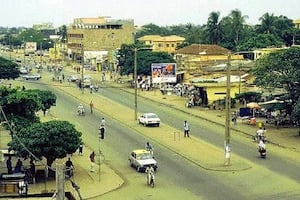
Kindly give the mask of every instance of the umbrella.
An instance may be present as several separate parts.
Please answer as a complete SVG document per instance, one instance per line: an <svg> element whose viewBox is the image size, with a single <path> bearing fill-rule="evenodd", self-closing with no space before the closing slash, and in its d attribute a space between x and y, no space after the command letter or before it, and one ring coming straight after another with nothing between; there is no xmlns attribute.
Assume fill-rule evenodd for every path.
<svg viewBox="0 0 300 200"><path fill-rule="evenodd" d="M251 102L247 104L246 105L247 108L256 109L260 109L261 107L258 103L254 102Z"/></svg>
<svg viewBox="0 0 300 200"><path fill-rule="evenodd" d="M274 104L281 104L285 102L283 101L282 101L274 99L274 100L264 102L260 102L259 105L263 105Z"/></svg>
<svg viewBox="0 0 300 200"><path fill-rule="evenodd" d="M254 119L255 115L255 111L256 109L260 109L261 107L258 103L254 102L249 102L251 103L246 104L247 107L251 109L252 109L253 117Z"/></svg>

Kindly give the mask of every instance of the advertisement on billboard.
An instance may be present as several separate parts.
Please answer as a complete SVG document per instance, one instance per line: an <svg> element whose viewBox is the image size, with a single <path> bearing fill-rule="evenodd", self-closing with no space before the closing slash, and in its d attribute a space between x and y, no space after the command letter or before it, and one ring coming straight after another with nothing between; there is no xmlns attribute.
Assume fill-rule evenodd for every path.
<svg viewBox="0 0 300 200"><path fill-rule="evenodd" d="M175 83L177 82L176 77L176 63L153 63L151 66L152 83Z"/></svg>
<svg viewBox="0 0 300 200"><path fill-rule="evenodd" d="M25 51L29 52L33 52L37 50L37 43L35 42L26 42L25 45Z"/></svg>

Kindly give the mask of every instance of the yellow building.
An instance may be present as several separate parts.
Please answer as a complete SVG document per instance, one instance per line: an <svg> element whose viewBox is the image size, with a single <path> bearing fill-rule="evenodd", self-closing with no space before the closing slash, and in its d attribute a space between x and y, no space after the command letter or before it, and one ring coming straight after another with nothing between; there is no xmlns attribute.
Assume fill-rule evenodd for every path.
<svg viewBox="0 0 300 200"><path fill-rule="evenodd" d="M206 93L208 101L208 104L210 104L214 102L215 101L224 99L226 96L226 86L227 88L226 81L225 82L215 83L193 83L194 86L199 87L205 88ZM234 98L236 94L238 94L240 90L240 86L239 83L231 83L230 86L230 94L231 98Z"/></svg>
<svg viewBox="0 0 300 200"><path fill-rule="evenodd" d="M168 36L151 35L147 35L136 39L139 41L143 43L152 47L154 52L162 52L173 53L175 52L178 45L182 44L185 40L185 38L174 35Z"/></svg>
<svg viewBox="0 0 300 200"><path fill-rule="evenodd" d="M199 76L203 74L202 68L205 67L213 66L226 63L230 52L231 56L231 60L243 60L243 55L238 55L232 54L230 50L217 45L199 44L192 44L192 45L176 50L174 54L177 62L178 71L184 71L184 77L181 77L188 82L191 77L189 76L195 77Z"/></svg>
<svg viewBox="0 0 300 200"><path fill-rule="evenodd" d="M299 29L300 29L300 19L297 19L292 22L294 23L296 28Z"/></svg>
<svg viewBox="0 0 300 200"><path fill-rule="evenodd" d="M254 60L256 60L265 55L275 51L286 49L290 48L288 47L285 47L281 48L267 48L257 49L253 51L254 56Z"/></svg>

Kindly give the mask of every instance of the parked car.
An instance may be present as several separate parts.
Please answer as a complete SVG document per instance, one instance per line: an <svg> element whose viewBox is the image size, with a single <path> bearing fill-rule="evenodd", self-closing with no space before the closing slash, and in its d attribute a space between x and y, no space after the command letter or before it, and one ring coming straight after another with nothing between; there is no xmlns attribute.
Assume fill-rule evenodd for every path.
<svg viewBox="0 0 300 200"><path fill-rule="evenodd" d="M92 71L96 71L96 68L91 64L84 64L83 68L84 66L84 68Z"/></svg>
<svg viewBox="0 0 300 200"><path fill-rule="evenodd" d="M21 77L26 80L38 80L42 77L41 76L40 74L25 74L27 75L22 75Z"/></svg>
<svg viewBox="0 0 300 200"><path fill-rule="evenodd" d="M23 67L20 67L19 72L20 70L20 74L27 74L28 72L27 68Z"/></svg>
<svg viewBox="0 0 300 200"><path fill-rule="evenodd" d="M160 124L160 118L156 115L158 114L152 113L146 113L142 114L139 118L138 116L138 122L139 124L143 124L144 126L153 125L157 126L157 128Z"/></svg>
<svg viewBox="0 0 300 200"><path fill-rule="evenodd" d="M79 80L80 79L79 75L71 75L67 77L67 80L70 82L75 82Z"/></svg>
<svg viewBox="0 0 300 200"><path fill-rule="evenodd" d="M158 167L157 162L153 157L150 151L148 151L144 149L136 149L138 150L134 150L130 153L129 158L130 165L135 168L138 172L145 171L147 167L148 167L152 166L155 171L156 171Z"/></svg>

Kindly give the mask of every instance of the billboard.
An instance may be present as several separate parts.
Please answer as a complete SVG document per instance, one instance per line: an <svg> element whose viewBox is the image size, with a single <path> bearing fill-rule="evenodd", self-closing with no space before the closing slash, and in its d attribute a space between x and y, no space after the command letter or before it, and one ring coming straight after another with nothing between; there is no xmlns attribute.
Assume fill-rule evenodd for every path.
<svg viewBox="0 0 300 200"><path fill-rule="evenodd" d="M176 63L154 63L151 65L151 69L152 83L175 83L177 82L176 77Z"/></svg>
<svg viewBox="0 0 300 200"><path fill-rule="evenodd" d="M25 51L33 52L37 50L37 43L35 42L26 42L25 45Z"/></svg>

